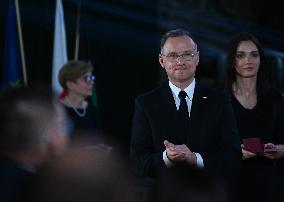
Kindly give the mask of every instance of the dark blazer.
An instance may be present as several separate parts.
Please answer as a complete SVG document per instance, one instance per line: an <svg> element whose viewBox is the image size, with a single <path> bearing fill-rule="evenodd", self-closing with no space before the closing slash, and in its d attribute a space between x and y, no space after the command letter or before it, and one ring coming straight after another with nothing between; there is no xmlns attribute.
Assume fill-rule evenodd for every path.
<svg viewBox="0 0 284 202"><path fill-rule="evenodd" d="M242 160L241 155L240 140L232 110L230 103L229 98L220 91L201 85L198 81L196 84L192 103L188 135L185 141L178 133L178 124L177 111L172 93L167 81L160 87L150 92L140 96L135 101L135 111L133 121L132 133L130 145L130 157L136 171L143 176L154 177L163 172L166 167L162 157L162 152L166 149L162 141L167 140L175 144L186 144L191 151L201 154L204 164L204 170L211 174L224 175L227 173L238 172Z"/></svg>
<svg viewBox="0 0 284 202"><path fill-rule="evenodd" d="M27 201L28 193L31 183L35 176L35 173L28 169L20 163L16 161L5 159L0 159L0 202L23 202Z"/></svg>

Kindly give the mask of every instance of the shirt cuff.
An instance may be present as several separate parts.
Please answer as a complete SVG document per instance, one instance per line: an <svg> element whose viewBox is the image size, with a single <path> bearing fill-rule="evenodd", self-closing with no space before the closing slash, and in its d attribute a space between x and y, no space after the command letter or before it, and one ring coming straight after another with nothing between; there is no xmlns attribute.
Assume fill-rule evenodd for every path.
<svg viewBox="0 0 284 202"><path fill-rule="evenodd" d="M203 168L204 166L203 159L199 153L195 153L197 160L197 167L199 168Z"/></svg>
<svg viewBox="0 0 284 202"><path fill-rule="evenodd" d="M175 164L173 163L172 163L170 159L169 160L167 156L166 149L163 153L163 159L165 163L166 167L168 167L168 168L173 166Z"/></svg>

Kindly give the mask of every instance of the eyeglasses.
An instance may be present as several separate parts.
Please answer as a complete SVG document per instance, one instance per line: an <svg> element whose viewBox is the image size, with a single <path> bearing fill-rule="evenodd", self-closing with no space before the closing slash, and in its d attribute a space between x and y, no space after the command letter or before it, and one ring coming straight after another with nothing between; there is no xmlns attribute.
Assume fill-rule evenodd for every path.
<svg viewBox="0 0 284 202"><path fill-rule="evenodd" d="M179 55L175 53L171 53L167 55L165 55L161 54L167 58L167 60L172 61L177 61L177 59L181 59L187 61L192 61L194 57L194 56L198 54L198 52L194 53L186 53Z"/></svg>
<svg viewBox="0 0 284 202"><path fill-rule="evenodd" d="M88 75L84 76L84 81L87 82L94 81L95 80L95 76L93 75Z"/></svg>

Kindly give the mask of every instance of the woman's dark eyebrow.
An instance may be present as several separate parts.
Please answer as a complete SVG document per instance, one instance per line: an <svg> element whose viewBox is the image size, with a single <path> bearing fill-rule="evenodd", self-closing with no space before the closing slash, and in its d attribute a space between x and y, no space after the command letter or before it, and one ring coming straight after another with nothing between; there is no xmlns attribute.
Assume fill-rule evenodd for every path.
<svg viewBox="0 0 284 202"><path fill-rule="evenodd" d="M237 53L251 53L260 52L258 50L254 50L249 52L247 51L237 51Z"/></svg>

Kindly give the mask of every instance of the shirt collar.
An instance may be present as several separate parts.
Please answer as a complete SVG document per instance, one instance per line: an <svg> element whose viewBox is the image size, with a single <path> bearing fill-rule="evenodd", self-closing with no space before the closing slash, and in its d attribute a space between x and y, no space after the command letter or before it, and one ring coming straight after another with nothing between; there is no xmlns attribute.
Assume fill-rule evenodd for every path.
<svg viewBox="0 0 284 202"><path fill-rule="evenodd" d="M190 85L185 88L184 90L187 94L190 100L191 99L192 99L194 92L195 86L195 82L196 84L195 78L194 78ZM181 90L180 88L176 87L173 83L169 81L169 85L175 97L178 98L178 95Z"/></svg>

